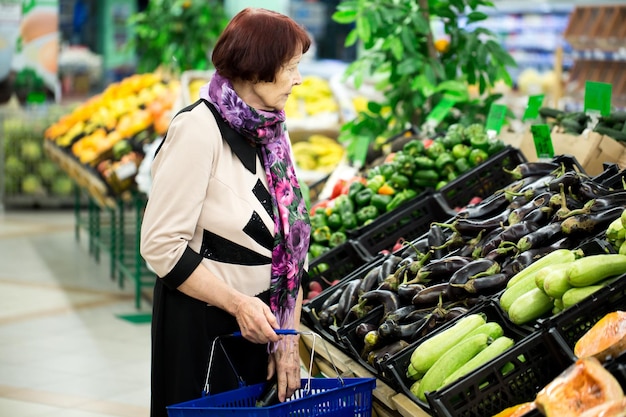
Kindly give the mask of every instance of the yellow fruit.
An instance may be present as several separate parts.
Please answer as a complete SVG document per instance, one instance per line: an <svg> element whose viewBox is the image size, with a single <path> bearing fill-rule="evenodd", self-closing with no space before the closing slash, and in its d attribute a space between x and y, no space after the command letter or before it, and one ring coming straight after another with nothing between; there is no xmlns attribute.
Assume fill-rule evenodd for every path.
<svg viewBox="0 0 626 417"><path fill-rule="evenodd" d="M435 49L440 53L444 53L448 51L449 49L449 42L447 39L441 38L443 39L439 39L434 42Z"/></svg>

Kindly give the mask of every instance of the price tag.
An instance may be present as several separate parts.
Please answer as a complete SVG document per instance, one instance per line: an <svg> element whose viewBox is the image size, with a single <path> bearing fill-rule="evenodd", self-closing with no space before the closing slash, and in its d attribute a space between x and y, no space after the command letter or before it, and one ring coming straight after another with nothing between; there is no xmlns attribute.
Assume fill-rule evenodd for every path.
<svg viewBox="0 0 626 417"><path fill-rule="evenodd" d="M497 104L492 104L487 118L486 125L486 129L489 134L490 131L495 132L496 135L499 134L507 113L507 108L505 105Z"/></svg>
<svg viewBox="0 0 626 417"><path fill-rule="evenodd" d="M522 121L531 120L536 119L539 114L539 110L543 104L544 98L544 94L535 95L529 96L527 107L522 118Z"/></svg>
<svg viewBox="0 0 626 417"><path fill-rule="evenodd" d="M538 159L542 159L545 158L550 159L554 157L554 150L551 137L549 124L543 124L531 125L531 131Z"/></svg>
<svg viewBox="0 0 626 417"><path fill-rule="evenodd" d="M453 107L456 102L450 98L444 97L432 110L426 119L426 124L433 127L433 128L439 125L445 118Z"/></svg>
<svg viewBox="0 0 626 417"><path fill-rule="evenodd" d="M607 116L610 114L611 106L612 84L608 83L586 81L585 87L584 108L584 112L599 112L601 116Z"/></svg>

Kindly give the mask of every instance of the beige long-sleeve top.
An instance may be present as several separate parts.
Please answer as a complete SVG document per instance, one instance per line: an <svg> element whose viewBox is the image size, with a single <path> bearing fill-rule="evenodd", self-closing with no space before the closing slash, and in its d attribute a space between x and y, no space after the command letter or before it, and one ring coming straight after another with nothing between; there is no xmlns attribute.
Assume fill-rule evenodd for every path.
<svg viewBox="0 0 626 417"><path fill-rule="evenodd" d="M180 112L173 118L166 137L153 162L152 169L153 184L142 221L140 253L168 287L177 288L201 263L220 279L246 295L257 295L269 288L274 230L271 201L264 169L256 148L227 126L219 126L207 102L200 100Z"/></svg>

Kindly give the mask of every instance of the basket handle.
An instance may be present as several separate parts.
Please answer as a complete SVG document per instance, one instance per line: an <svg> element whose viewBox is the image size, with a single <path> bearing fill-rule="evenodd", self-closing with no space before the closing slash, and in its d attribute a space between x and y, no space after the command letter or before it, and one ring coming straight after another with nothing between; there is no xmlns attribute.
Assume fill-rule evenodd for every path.
<svg viewBox="0 0 626 417"><path fill-rule="evenodd" d="M335 364L332 356L329 351L325 340L322 339L321 336L312 332L303 332L292 329L275 329L276 334L281 335L301 335L305 334L313 337L313 341L311 349L311 355L308 373L307 383L304 389L305 394L309 393L311 389L311 377L315 352L316 341L318 338L322 341L328 357L329 358L336 375L342 386L344 385L344 381ZM232 369L238 380L239 388L245 386L245 383L236 370L221 342L221 339L231 337L242 337L242 334L239 330L230 334L215 337L212 343L204 389L205 395L208 395L210 386L209 377L215 351L215 347L218 341Z"/></svg>

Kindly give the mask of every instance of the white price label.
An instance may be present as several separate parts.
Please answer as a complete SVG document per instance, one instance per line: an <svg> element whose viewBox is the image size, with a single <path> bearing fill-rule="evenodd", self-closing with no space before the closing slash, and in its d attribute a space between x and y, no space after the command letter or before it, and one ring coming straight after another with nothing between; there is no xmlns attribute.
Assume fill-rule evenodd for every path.
<svg viewBox="0 0 626 417"><path fill-rule="evenodd" d="M134 162L127 162L116 167L115 172L116 175L119 180L124 180L133 176L136 175L137 171L137 167Z"/></svg>

